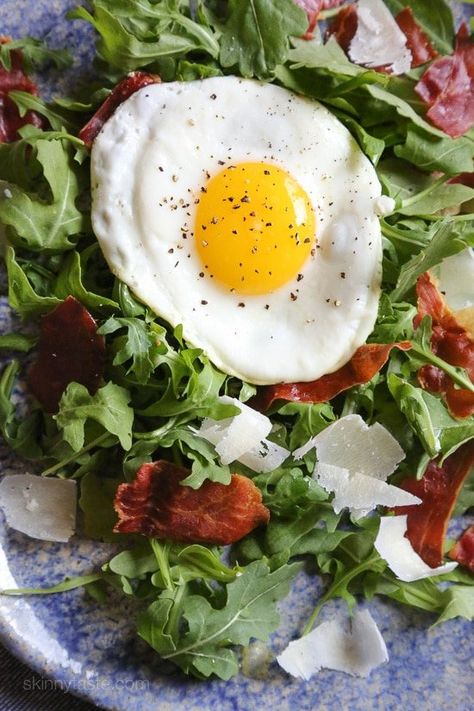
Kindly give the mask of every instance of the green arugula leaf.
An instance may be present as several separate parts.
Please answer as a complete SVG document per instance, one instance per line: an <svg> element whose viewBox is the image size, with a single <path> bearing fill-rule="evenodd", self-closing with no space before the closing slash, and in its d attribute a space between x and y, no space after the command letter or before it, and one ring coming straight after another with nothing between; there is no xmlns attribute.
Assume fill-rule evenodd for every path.
<svg viewBox="0 0 474 711"><path fill-rule="evenodd" d="M87 419L91 419L103 426L107 432L116 435L122 447L126 451L130 449L132 443L131 432L134 415L133 409L129 406L130 396L127 390L109 381L105 386L99 389L94 395L90 395L86 387L78 383L70 383L62 396L58 414L54 416L58 426L63 432L63 436L75 453L83 447L85 436L84 428Z"/></svg>
<svg viewBox="0 0 474 711"><path fill-rule="evenodd" d="M58 299L62 300L71 294L87 308L100 314L108 313L112 310L118 310L119 306L117 302L103 295L88 290L85 286L83 280L83 276L87 273L88 267L91 257L95 255L98 245L94 244L82 252L74 250L65 255L64 259L61 264L60 270L52 286L52 292Z"/></svg>
<svg viewBox="0 0 474 711"><path fill-rule="evenodd" d="M276 66L285 62L289 49L289 36L301 36L307 29L307 16L292 0L229 0L230 15L223 29L219 59L223 67L238 67L239 73L245 77L267 78L271 75Z"/></svg>
<svg viewBox="0 0 474 711"><path fill-rule="evenodd" d="M474 418L467 418L460 420L454 419L449 413L441 400L420 388L415 387L403 380L393 373L388 376L388 387L398 406L407 419L408 423L418 437L428 455L433 459L439 452L443 453L443 459L451 454L466 441L472 439L474 431Z"/></svg>
<svg viewBox="0 0 474 711"><path fill-rule="evenodd" d="M61 141L37 140L36 145L37 159L43 169L43 173L51 191L52 200L48 203L39 198L36 194L28 194L14 184L9 184L9 193L4 190L0 193L0 220L9 227L8 236L13 243L37 251L70 249L84 225L84 217L74 204L81 191L78 173L78 165L74 169L70 147Z"/></svg>
<svg viewBox="0 0 474 711"><path fill-rule="evenodd" d="M34 67L40 67L49 62L54 63L58 69L66 69L72 62L72 58L67 50L48 48L44 42L36 38L30 37L23 37L23 38L0 44L0 64L9 72L12 66L11 59L11 53L18 50L21 52L23 64L27 72L31 72Z"/></svg>
<svg viewBox="0 0 474 711"><path fill-rule="evenodd" d="M406 140L403 145L395 147L394 151L397 156L404 159L417 166L425 172L441 171L449 175L454 175L464 172L469 172L473 171L474 141L466 136L454 139L446 136L433 135L425 131L421 131L415 126L409 126L407 131Z"/></svg>
<svg viewBox="0 0 474 711"><path fill-rule="evenodd" d="M74 126L72 122L67 119L61 114L55 111L50 107L46 105L42 99L27 92L16 90L9 91L9 98L13 100L19 110L20 116L24 116L28 110L34 111L45 117L54 131L61 131L64 127L68 132L74 130Z"/></svg>
<svg viewBox="0 0 474 711"><path fill-rule="evenodd" d="M443 593L443 598L444 608L435 623L437 625L448 620L459 617L472 621L474 618L474 589L470 586L457 585L447 588Z"/></svg>
<svg viewBox="0 0 474 711"><path fill-rule="evenodd" d="M8 333L0 335L0 350L15 351L23 352L27 353L32 349L35 344L37 339L35 337L26 335L21 333Z"/></svg>
<svg viewBox="0 0 474 711"><path fill-rule="evenodd" d="M28 278L16 259L15 250L10 245L6 251L5 256L8 278L8 295L9 305L24 319L35 318L50 311L62 302L61 300L53 296L46 297L38 295L32 286Z"/></svg>
<svg viewBox="0 0 474 711"><path fill-rule="evenodd" d="M19 361L13 360L3 369L0 378L0 429L6 443L16 452L26 459L40 459L43 453L39 441L38 433L41 417L39 411L34 411L22 421L18 419L16 406L12 400L13 389L20 369Z"/></svg>
<svg viewBox="0 0 474 711"><path fill-rule="evenodd" d="M121 365L131 360L127 373L133 373L140 384L146 384L155 368L156 358L158 354L166 352L166 347L162 340L165 335L165 330L155 324L147 324L144 320L135 317L127 318L110 317L97 331L103 335L108 335L124 329L126 330L126 335L115 339L114 346L115 355L113 361L113 365Z"/></svg>
<svg viewBox="0 0 474 711"><path fill-rule="evenodd" d="M238 671L235 653L228 648L230 644L247 645L251 638L266 640L269 634L277 628L280 620L275 603L287 593L292 579L301 568L300 564L285 565L271 573L264 561L257 561L247 566L240 576L226 586L226 602L222 608L215 608L203 596L189 595L180 606L179 592L169 593L151 605L138 621L138 634L161 654L162 658L171 660L184 670L206 678L213 674L222 679L228 679ZM179 635L179 619L186 622L188 629L183 635Z"/></svg>
<svg viewBox="0 0 474 711"><path fill-rule="evenodd" d="M453 219L443 219L435 226L432 238L428 245L402 266L396 287L390 294L391 302L397 302L401 300L415 283L419 276L439 263L447 257L455 254L470 246L474 246L474 220L464 221L457 221Z"/></svg>

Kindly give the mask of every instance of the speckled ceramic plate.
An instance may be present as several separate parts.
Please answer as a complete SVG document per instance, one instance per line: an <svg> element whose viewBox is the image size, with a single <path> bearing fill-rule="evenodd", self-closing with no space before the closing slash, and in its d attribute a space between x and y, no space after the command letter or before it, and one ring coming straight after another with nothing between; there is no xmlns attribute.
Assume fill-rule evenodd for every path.
<svg viewBox="0 0 474 711"><path fill-rule="evenodd" d="M320 583L302 573L281 609L281 631L272 638L271 648L254 647L251 656L242 659L242 674L228 682L215 681L201 682L186 678L164 663L133 633L133 612L121 601L104 606L95 603L79 590L60 595L37 598L0 598L0 637L13 653L36 670L53 678L60 687L87 698L107 709L146 711L184 708L188 711L250 711L254 709L271 708L280 711L339 708L354 711L372 709L422 709L468 711L474 704L474 646L471 624L457 621L431 629L432 617L378 600L370 605L370 609L386 641L391 661L371 674L370 679L358 679L339 673L321 672L308 683L291 679L277 667L273 657L299 630L321 592ZM0 587L52 585L67 576L89 572L108 558L107 548L77 537L69 544L53 544L34 541L0 524ZM89 61L93 41L92 32L82 23L65 21L64 12L76 3L67 0L0 0L0 33L17 37L28 34L46 37L52 46L68 47L75 57L74 68L61 75L54 71L42 78L45 87L57 94L91 72ZM25 465L0 449L1 471L25 471ZM4 298L0 305L0 329L10 330L11 318ZM259 660L257 673L253 661L257 656ZM332 612L324 610L323 619Z"/></svg>

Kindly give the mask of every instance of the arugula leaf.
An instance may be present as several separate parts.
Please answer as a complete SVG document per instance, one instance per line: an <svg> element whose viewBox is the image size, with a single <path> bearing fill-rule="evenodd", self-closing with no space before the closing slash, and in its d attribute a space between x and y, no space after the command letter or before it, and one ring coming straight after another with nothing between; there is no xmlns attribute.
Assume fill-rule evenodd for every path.
<svg viewBox="0 0 474 711"><path fill-rule="evenodd" d="M16 407L12 401L13 390L20 367L19 361L13 360L3 369L0 378L0 428L5 441L12 449L23 457L29 459L39 459L42 455L42 450L38 440L39 422L41 418L39 411L34 411L22 421L17 418Z"/></svg>
<svg viewBox="0 0 474 711"><path fill-rule="evenodd" d="M72 62L72 58L67 50L48 48L44 42L36 38L30 37L23 37L23 38L9 41L0 45L0 63L7 71L11 71L11 53L18 50L21 51L23 64L27 72L31 72L34 66L40 67L49 62L53 62L58 69L63 69L68 67Z"/></svg>
<svg viewBox="0 0 474 711"><path fill-rule="evenodd" d="M271 75L276 66L285 62L289 49L289 36L301 36L307 30L307 17L303 10L291 0L229 0L230 14L224 27L220 42L221 46L219 58L222 67L238 67L240 74L245 77L267 78Z"/></svg>
<svg viewBox="0 0 474 711"><path fill-rule="evenodd" d="M126 373L133 373L140 384L146 384L155 368L156 356L167 351L166 347L161 340L165 334L165 330L153 324L147 324L142 319L134 317L128 318L118 318L113 316L102 325L97 332L103 335L109 335L123 329L127 330L125 335L115 339L114 346L115 353L112 365L122 365L131 359L132 362Z"/></svg>
<svg viewBox="0 0 474 711"><path fill-rule="evenodd" d="M94 244L82 252L74 250L65 255L64 259L61 264L59 272L52 286L51 292L60 300L67 298L67 296L72 295L86 307L101 314L109 312L118 309L118 303L102 294L98 294L88 290L85 286L83 281L83 277L87 272L90 258L97 252L98 245Z"/></svg>
<svg viewBox="0 0 474 711"><path fill-rule="evenodd" d="M61 141L38 140L36 144L37 160L41 164L44 176L50 188L52 200L48 203L35 194L28 194L14 184L9 184L9 192L4 191L0 192L0 220L9 227L8 236L13 243L37 251L70 249L84 225L84 217L75 204L81 189L77 169L73 165L70 148Z"/></svg>
<svg viewBox="0 0 474 711"><path fill-rule="evenodd" d="M474 246L474 220L460 221L453 219L440 220L435 227L432 238L428 245L402 266L395 289L391 292L390 297L392 302L400 301L423 273L439 263L447 257L455 254L470 246Z"/></svg>
<svg viewBox="0 0 474 711"><path fill-rule="evenodd" d="M443 592L443 598L444 608L435 623L437 625L448 620L458 617L473 621L474 617L474 591L471 586L458 585L450 587Z"/></svg>
<svg viewBox="0 0 474 711"><path fill-rule="evenodd" d="M20 116L24 116L27 111L31 110L36 112L43 116L47 119L53 130L60 131L64 128L69 131L74 130L74 125L61 114L55 111L50 107L46 105L42 99L28 92L16 90L9 91L9 98L13 100L19 110Z"/></svg>
<svg viewBox="0 0 474 711"><path fill-rule="evenodd" d="M388 376L388 387L398 406L407 419L408 423L418 437L427 453L433 459L439 452L443 453L443 459L450 455L465 442L472 438L474 430L474 418L466 418L461 420L453 419L440 399L419 388L415 387L403 380L393 373Z"/></svg>
<svg viewBox="0 0 474 711"><path fill-rule="evenodd" d="M108 541L116 538L116 534L111 533L117 518L113 506L113 502L118 484L123 480L99 475L89 471L81 479L79 505L84 514L84 532L87 537L99 540Z"/></svg>
<svg viewBox="0 0 474 711"><path fill-rule="evenodd" d="M207 26L193 21L180 11L180 0L166 0L158 4L143 0L92 0L93 15L83 7L79 7L67 14L70 19L81 19L91 23L100 35L97 47L98 54L112 66L124 72L147 66L161 59L169 57L181 57L192 51L202 51L214 58L218 57L219 46L212 30Z"/></svg>
<svg viewBox="0 0 474 711"><path fill-rule="evenodd" d="M439 136L420 130L415 126L409 126L407 131L405 144L393 148L396 155L416 165L425 172L441 171L449 175L454 175L464 172L473 172L474 141L466 136L454 139L446 136Z"/></svg>
<svg viewBox="0 0 474 711"><path fill-rule="evenodd" d="M6 249L5 258L8 276L8 297L9 305L24 319L33 318L46 313L50 311L62 301L54 296L40 296L33 288L25 273L17 261L14 248L10 246Z"/></svg>
<svg viewBox="0 0 474 711"><path fill-rule="evenodd" d="M36 342L37 338L20 333L8 333L0 335L0 350L15 351L23 352L27 353L32 349Z"/></svg>
<svg viewBox="0 0 474 711"><path fill-rule="evenodd" d="M132 442L131 433L134 415L133 409L129 406L130 396L126 390L110 381L92 396L83 385L74 382L69 385L62 396L58 414L54 416L58 426L63 432L64 439L76 453L83 447L85 436L84 428L87 419L91 419L103 426L108 432L117 436L123 449L129 450Z"/></svg>
<svg viewBox="0 0 474 711"><path fill-rule="evenodd" d="M413 335L413 320L417 312L416 307L411 304L403 302L397 303L391 303L387 294L382 293L379 303L379 307L377 319L374 329L368 338L368 342L373 343L393 343L401 340L410 339Z"/></svg>
<svg viewBox="0 0 474 711"><path fill-rule="evenodd" d="M269 634L276 629L280 622L275 603L288 592L290 582L301 568L300 564L285 565L272 572L264 561L257 561L247 566L240 576L226 586L226 602L222 608L215 608L202 596L190 595L181 600L184 591L179 588L174 592L162 594L138 620L138 634L161 654L162 658L171 660L184 670L206 678L214 674L222 679L228 679L238 671L238 665L234 652L227 647L234 644L247 645L251 638L266 640ZM179 627L179 620L185 621L188 629L181 637Z"/></svg>
<svg viewBox="0 0 474 711"><path fill-rule="evenodd" d="M442 54L451 54L453 50L454 36L454 24L452 12L448 4L443 0L433 0L429 5L423 0L385 0L385 3L395 15L408 6L412 9L417 22L433 43L436 49Z"/></svg>

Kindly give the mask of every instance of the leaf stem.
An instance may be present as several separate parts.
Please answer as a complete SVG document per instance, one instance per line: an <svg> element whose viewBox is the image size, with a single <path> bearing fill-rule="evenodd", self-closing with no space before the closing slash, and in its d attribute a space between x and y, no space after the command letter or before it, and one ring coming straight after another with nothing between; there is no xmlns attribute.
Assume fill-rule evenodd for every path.
<svg viewBox="0 0 474 711"><path fill-rule="evenodd" d="M439 178L431 183L428 187L412 196L403 200L402 200L400 209L404 209L410 206L431 193L434 189L443 184L447 182L448 178L444 175Z"/></svg>
<svg viewBox="0 0 474 711"><path fill-rule="evenodd" d="M463 374L460 369L450 365L430 351L428 351L414 341L412 341L412 350L418 355L428 362L436 366L448 374L456 384L457 384L462 388L469 390L470 392L474 392L474 383L472 383L468 376Z"/></svg>
<svg viewBox="0 0 474 711"><path fill-rule="evenodd" d="M68 464L74 461L78 458L84 453L92 449L110 436L110 432L105 432L80 450L65 458L59 462L55 465L41 472L41 476L48 476L55 473L62 468Z"/></svg>
<svg viewBox="0 0 474 711"><path fill-rule="evenodd" d="M162 545L157 539L150 539L150 544L157 561L166 589L173 591L175 586L173 582L169 562L169 558L168 553L169 549L169 545L167 544Z"/></svg>

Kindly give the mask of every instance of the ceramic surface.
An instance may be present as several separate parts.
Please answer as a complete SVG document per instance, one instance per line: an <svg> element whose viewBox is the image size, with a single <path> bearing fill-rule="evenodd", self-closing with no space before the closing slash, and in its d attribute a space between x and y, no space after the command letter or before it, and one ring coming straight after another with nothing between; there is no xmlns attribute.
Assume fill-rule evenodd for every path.
<svg viewBox="0 0 474 711"><path fill-rule="evenodd" d="M473 708L474 688L474 647L471 624L459 620L430 630L434 617L381 601L370 602L370 609L386 641L391 662L374 671L369 679L360 679L324 670L308 683L292 679L281 671L273 660L273 652L279 652L304 624L322 588L321 583L301 573L288 598L281 607L281 631L272 637L271 652L261 645L255 645L243 661L243 673L228 682L215 681L201 682L185 678L170 665L166 665L133 633L134 608L116 599L105 607L89 599L82 590L40 598L0 598L0 638L15 654L32 667L54 679L59 687L85 697L106 708L121 711L169 711L184 708L188 711L249 711L270 707L279 711L341 709L356 711L379 709L466 711ZM75 537L70 544L54 544L35 541L9 529L0 521L0 587L52 585L67 576L89 572L108 558L107 547ZM65 0L0 0L0 33L17 37L27 34L46 37L52 46L68 47L75 57L74 68L63 75L53 71L42 79L42 86L53 94L60 94L80 78L92 75L88 64L94 36L84 23L64 21L64 12L76 3ZM26 471L26 465L0 449L0 471ZM4 298L0 303L0 331L10 331L11 317ZM331 608L323 611L322 620L331 614Z"/></svg>

